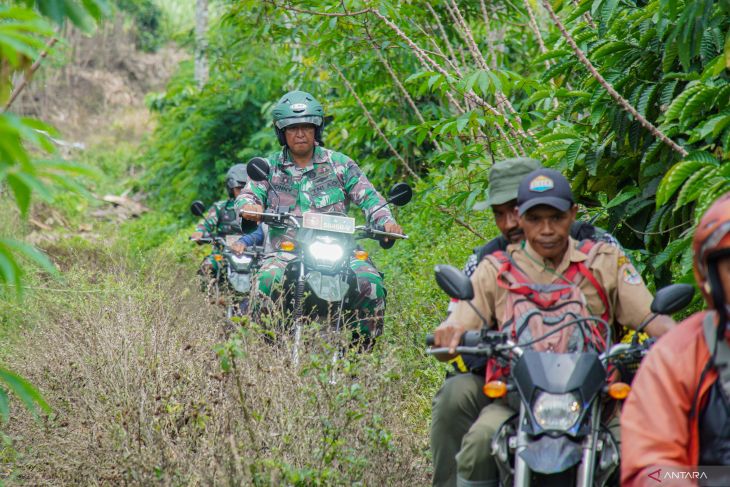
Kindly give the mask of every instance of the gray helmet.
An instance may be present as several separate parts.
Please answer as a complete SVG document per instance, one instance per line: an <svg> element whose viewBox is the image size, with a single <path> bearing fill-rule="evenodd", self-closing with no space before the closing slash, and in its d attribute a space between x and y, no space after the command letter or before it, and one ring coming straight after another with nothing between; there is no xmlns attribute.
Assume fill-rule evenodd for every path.
<svg viewBox="0 0 730 487"><path fill-rule="evenodd" d="M245 164L236 164L229 169L226 175L226 185L229 196L233 196L233 189L239 187L245 186L248 181L248 177Z"/></svg>

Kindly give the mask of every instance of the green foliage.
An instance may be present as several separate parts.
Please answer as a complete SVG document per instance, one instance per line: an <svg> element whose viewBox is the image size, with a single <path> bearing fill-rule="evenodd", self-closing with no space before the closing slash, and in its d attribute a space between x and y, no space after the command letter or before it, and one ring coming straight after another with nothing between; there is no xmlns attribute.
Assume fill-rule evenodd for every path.
<svg viewBox="0 0 730 487"><path fill-rule="evenodd" d="M51 187L80 190L78 184L73 182L69 176L92 173L88 169L76 164L52 160L39 160L35 151L55 155L55 148L50 139L54 132L51 127L37 120L16 116L5 107L0 115L0 189L9 188L23 217L27 216L33 194L47 200L51 194ZM25 76L30 77L32 73L28 69L46 44L45 39L54 35L48 20L60 25L69 20L82 29L89 30L108 10L107 0L85 0L81 3L71 0L21 0L0 5L0 103L6 105L13 87L14 75L26 71ZM56 271L46 256L30 246L11 239L0 239L0 284L7 295L7 286L11 285L20 294L24 268L22 264L25 259L50 272ZM27 409L35 414L38 407L47 412L51 409L38 392L26 381L10 371L0 368L0 381L23 402ZM6 389L0 389L0 417L6 422L9 414L8 393Z"/></svg>
<svg viewBox="0 0 730 487"><path fill-rule="evenodd" d="M19 398L26 408L36 417L39 409L43 412L50 413L51 409L45 400L33 386L28 381L16 374L4 368L0 367L0 382L4 383L7 389L0 388L0 418L4 424L9 420L10 413L8 392L11 392Z"/></svg>
<svg viewBox="0 0 730 487"><path fill-rule="evenodd" d="M161 11L160 34L164 39L172 39L180 42L189 41L190 37L195 25L195 1L163 0L153 0L157 8ZM214 8L214 2L209 2L209 9Z"/></svg>
<svg viewBox="0 0 730 487"><path fill-rule="evenodd" d="M225 4L222 21L213 28L213 65L220 62L239 77L216 77L217 100L207 89L197 95L189 79L184 90L174 83L163 102L168 103L182 91L190 94L184 116L196 130L188 136L181 127L183 118L164 118L156 141L197 141L183 157L164 151L169 170L155 164L152 169L188 200L191 187L206 195L202 181L219 177L224 166L211 161L238 162L235 152L211 152L206 133L199 111L187 108L195 99L204 104L209 115L225 118L226 96L239 92L238 80L261 72L256 63L261 57L271 60L270 77L280 81L260 96L261 131L228 133L247 156L276 146L266 134L265 103L292 87L311 91L323 102L327 114L333 117L325 132L325 144L353 156L378 187L410 175L405 164L431 186L449 187L444 200L430 203L449 206L455 215L464 214L484 199L487 169L492 160L522 154L536 157L570 176L577 199L599 217L597 223L615 233L626 247L646 250L644 277L665 285L674 275L687 279L686 247L669 258L651 259L675 240L686 241L699 212L727 187L724 171L710 169L708 161L680 155L621 107L581 63L561 33L537 5L530 4L542 35L544 52L530 27L527 7L510 4L486 6L487 22L480 5L461 1L457 11L434 2L429 9L425 2L297 1L280 6L250 0ZM554 5L568 32L599 72L640 115L691 154L704 153L720 165L730 157L729 62L726 35L730 28L727 2L709 0L687 3L676 0L655 0L644 3L582 0L577 8L568 2ZM388 140L372 128L371 118ZM464 17L467 33L457 18Z"/></svg>
<svg viewBox="0 0 730 487"><path fill-rule="evenodd" d="M86 31L90 31L96 25L94 24L110 13L110 3L106 0L17 0L17 3L22 4L27 8L35 8L40 14L58 24L62 25L68 20L78 27Z"/></svg>
<svg viewBox="0 0 730 487"><path fill-rule="evenodd" d="M184 64L164 95L148 98L149 106L160 112L160 126L145 156L149 187L165 209L186 216L190 202L197 198L210 203L224 196L224 177L227 170L233 165L268 150L278 148L268 112L272 100L280 96L280 87L284 87L286 76L282 71L283 55L259 43L260 51L252 50L249 43L232 46L224 51L222 47L230 42L225 31L218 34L213 51L218 53L211 61L211 79L202 91L198 91L192 76L191 64Z"/></svg>
<svg viewBox="0 0 730 487"><path fill-rule="evenodd" d="M163 13L159 6L152 0L116 0L117 7L123 12L129 14L134 21L137 29L136 43L138 48L147 52L152 52L158 49L165 40L161 31L161 26Z"/></svg>

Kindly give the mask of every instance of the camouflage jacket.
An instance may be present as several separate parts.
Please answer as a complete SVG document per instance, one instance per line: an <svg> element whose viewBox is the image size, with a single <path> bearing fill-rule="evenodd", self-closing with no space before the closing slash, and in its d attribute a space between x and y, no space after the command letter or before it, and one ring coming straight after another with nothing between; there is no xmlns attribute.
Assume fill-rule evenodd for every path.
<svg viewBox="0 0 730 487"><path fill-rule="evenodd" d="M243 233L240 226L240 222L235 209L235 200L232 199L218 201L209 208L205 217L196 227L196 231L204 233L202 234L223 236Z"/></svg>
<svg viewBox="0 0 730 487"><path fill-rule="evenodd" d="M347 212L351 200L364 212L367 220L379 225L395 221L388 207L376 208L385 203L384 198L378 193L353 160L343 154L317 146L310 165L305 168L300 168L287 157L288 153L283 151L270 155L267 159L272 168L268 183L250 181L236 200L236 210L247 204L260 204L269 212L284 208L298 216L307 211L324 212ZM280 229L270 228L269 235L273 248L277 248L284 232ZM278 194L278 201L272 187Z"/></svg>

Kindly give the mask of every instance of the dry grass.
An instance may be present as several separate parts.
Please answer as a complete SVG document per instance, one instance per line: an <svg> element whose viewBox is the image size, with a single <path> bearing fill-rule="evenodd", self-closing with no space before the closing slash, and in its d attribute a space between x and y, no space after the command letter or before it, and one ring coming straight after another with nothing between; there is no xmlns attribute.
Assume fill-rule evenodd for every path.
<svg viewBox="0 0 730 487"><path fill-rule="evenodd" d="M63 41L12 108L15 112L41 119L52 124L68 142L82 142L88 145L103 143L109 144L123 140L137 140L152 129L152 122L144 105L144 96L151 91L163 91L169 78L188 55L181 49L173 45L164 46L157 52L147 53L136 50L134 31L122 16L104 23L93 36L88 36L67 25L61 34Z"/></svg>
<svg viewBox="0 0 730 487"><path fill-rule="evenodd" d="M66 275L66 292L37 293L27 299L44 318L24 334L10 364L41 388L54 409L54 416L39 426L16 406L9 430L18 457L3 470L11 470L9 482L31 485L116 485L120 484L207 485L423 485L428 483L426 424L411 412L425 405L413 393L413 372L404 369L395 346L384 343L371 355L341 360L336 371L337 382L332 385L331 350L319 340L309 340L308 352L297 369L291 365L286 345L274 346L261 339L261 334L247 329L223 341L221 310L203 304L190 269L170 265L166 255L156 255L142 271L127 263L108 249L103 272L80 259ZM221 369L221 358L228 371Z"/></svg>

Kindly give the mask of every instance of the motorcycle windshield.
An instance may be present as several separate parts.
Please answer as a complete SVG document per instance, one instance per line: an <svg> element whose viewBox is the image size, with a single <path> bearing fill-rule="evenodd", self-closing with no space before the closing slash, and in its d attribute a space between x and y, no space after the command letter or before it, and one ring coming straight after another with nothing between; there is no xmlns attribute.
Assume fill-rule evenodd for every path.
<svg viewBox="0 0 730 487"><path fill-rule="evenodd" d="M512 375L522 400L531 419L532 429L535 434L545 430L555 429L575 433L591 404L606 382L606 371L596 353L578 353L562 354L547 352L526 351L517 361L512 370ZM537 418L535 410L538 399L546 399L545 405L553 401L565 401L570 397L574 397L577 418L574 423L558 428L551 428ZM547 411L554 406L544 406Z"/></svg>
<svg viewBox="0 0 730 487"><path fill-rule="evenodd" d="M606 376L606 372L597 354L593 353L569 353L565 354L546 352L525 351L515 365L513 371L513 376L519 390L530 399L535 388L554 394L565 393L578 390L583 400L590 400L603 386Z"/></svg>

